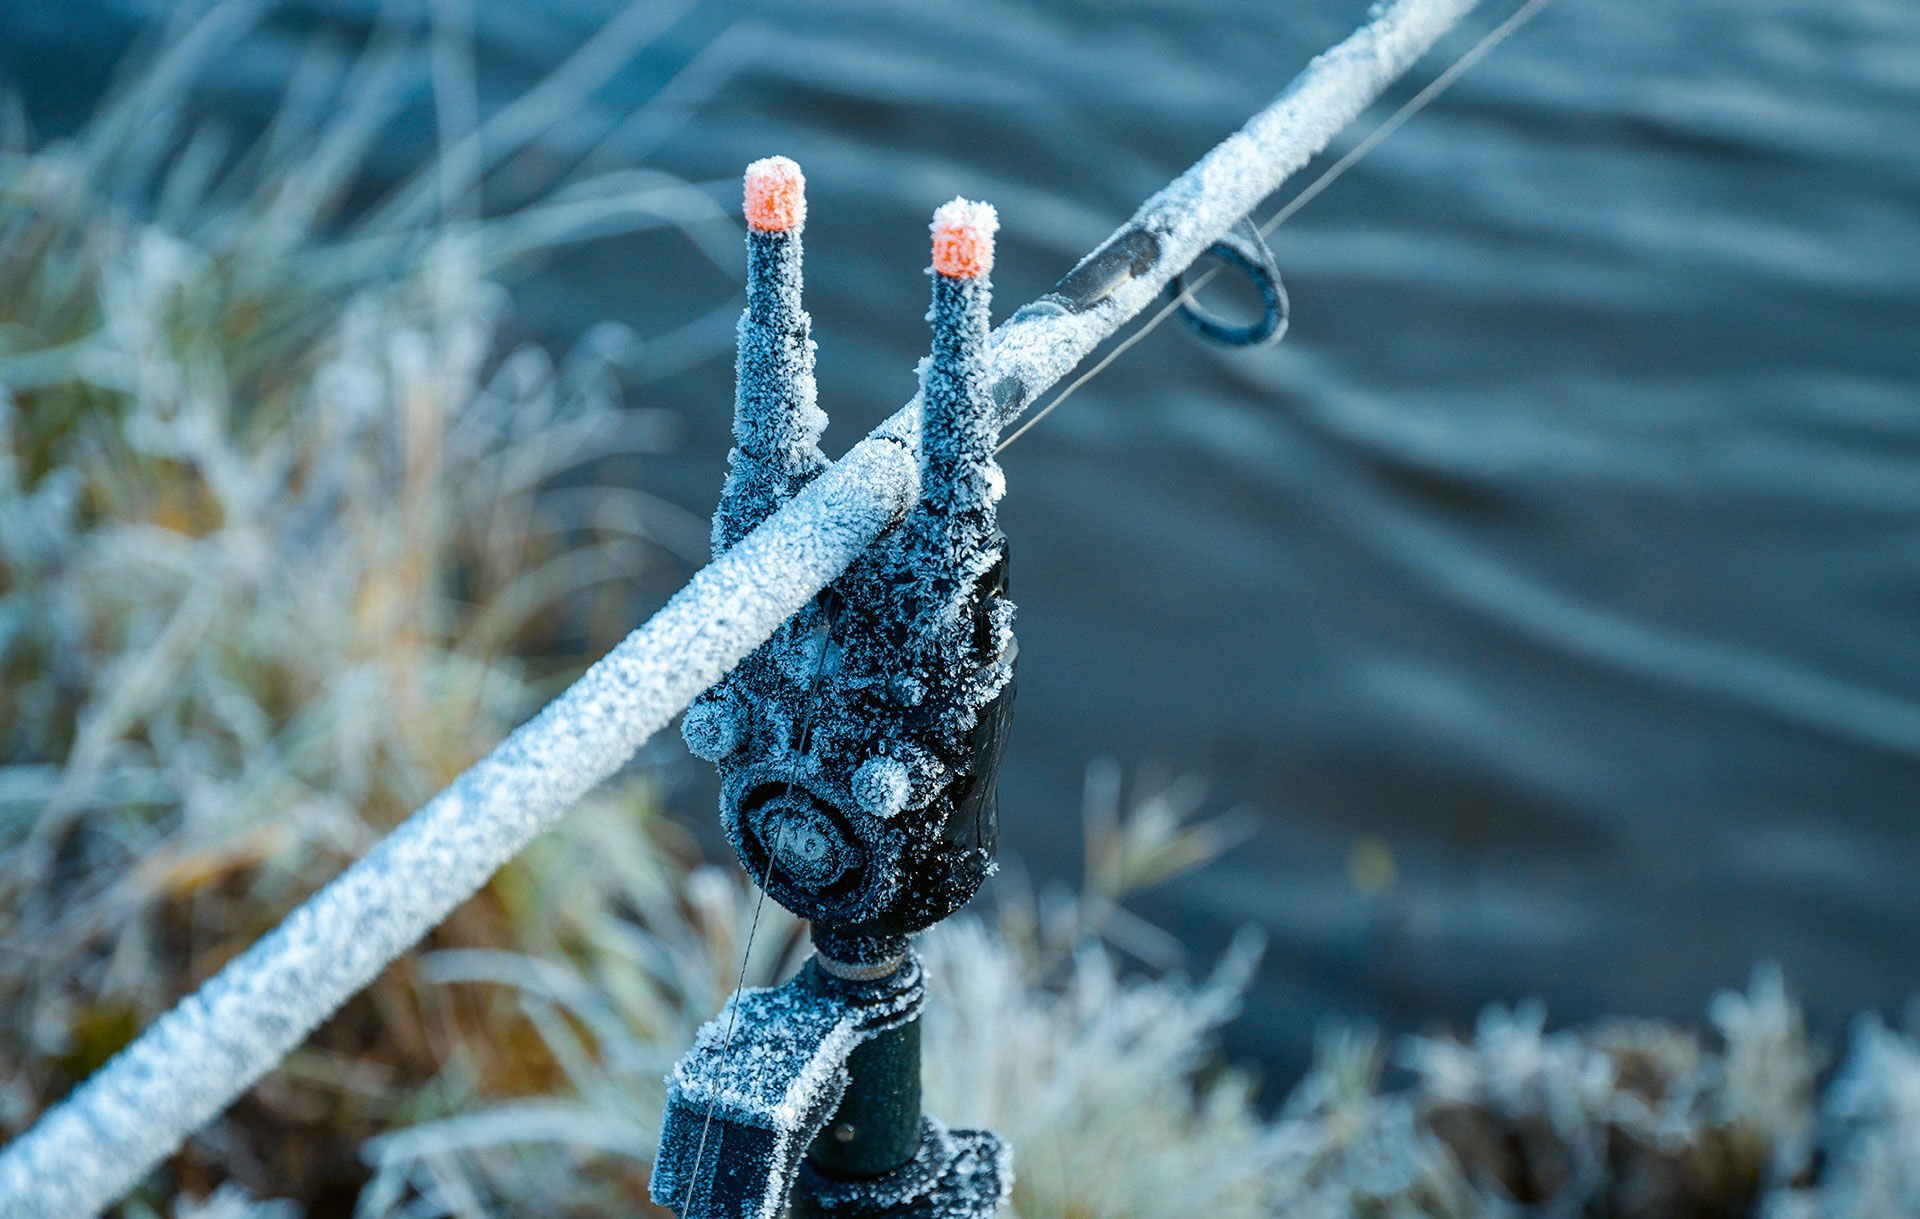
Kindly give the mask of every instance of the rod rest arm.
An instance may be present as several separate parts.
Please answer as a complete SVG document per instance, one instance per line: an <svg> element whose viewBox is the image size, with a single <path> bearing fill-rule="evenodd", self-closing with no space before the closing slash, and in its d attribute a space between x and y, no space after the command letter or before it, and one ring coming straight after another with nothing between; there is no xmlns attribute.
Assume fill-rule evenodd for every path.
<svg viewBox="0 0 1920 1219"><path fill-rule="evenodd" d="M811 959L794 978L779 987L747 989L700 1030L691 1049L673 1068L660 1148L649 1188L654 1201L686 1219L779 1219L805 1152L838 1108L848 1086L847 1059L858 1046L877 1035L916 1019L925 1002L923 975L917 958L909 954L901 969L875 982L835 978Z"/></svg>

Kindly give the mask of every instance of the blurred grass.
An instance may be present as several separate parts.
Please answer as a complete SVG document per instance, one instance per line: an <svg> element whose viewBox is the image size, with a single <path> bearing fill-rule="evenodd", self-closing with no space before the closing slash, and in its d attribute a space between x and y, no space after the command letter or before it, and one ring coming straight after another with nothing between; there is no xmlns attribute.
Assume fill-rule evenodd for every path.
<svg viewBox="0 0 1920 1219"><path fill-rule="evenodd" d="M663 442L662 414L623 406L615 353L634 344L604 327L558 358L537 347L502 348L503 271L553 244L612 229L677 224L717 214L707 195L659 174L577 181L498 217L481 213L484 159L512 152L564 112L570 65L542 109L520 109L509 128L460 125L459 87L432 82L443 153L382 203L342 208L408 91L403 43L380 41L332 71L314 60L259 138L235 149L215 125L189 123L194 85L259 18L264 6L226 0L185 21L76 138L38 148L17 136L0 153L0 744L0 1128L14 1132L474 760L628 625L631 581L685 524L634 490L593 484L587 461ZM232 1174L312 1202L357 1188L360 1142L446 1089L450 1061L470 1076L459 1087L506 1095L552 1086L560 1071L520 1012L483 994L427 987L413 958L388 971L174 1166L173 1180L194 1185ZM432 937L432 945L553 953L593 950L581 921L603 920L643 877L608 868L556 870L540 852L512 866ZM654 858L676 850L637 780L596 797L604 859ZM626 20L629 41L652 27Z"/></svg>

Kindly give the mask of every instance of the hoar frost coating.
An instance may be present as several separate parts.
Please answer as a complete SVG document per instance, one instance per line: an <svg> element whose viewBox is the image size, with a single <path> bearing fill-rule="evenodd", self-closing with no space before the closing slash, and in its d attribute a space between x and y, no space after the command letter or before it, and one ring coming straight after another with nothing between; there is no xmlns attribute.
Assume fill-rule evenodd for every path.
<svg viewBox="0 0 1920 1219"><path fill-rule="evenodd" d="M818 405L810 320L801 302L805 182L796 163L784 158L771 158L751 164L746 174L745 209L749 218L747 304L738 325L734 430L736 446L729 455L729 473L713 528L713 547L716 555L730 547L829 464L817 445L828 420Z"/></svg>
<svg viewBox="0 0 1920 1219"><path fill-rule="evenodd" d="M877 1000L857 986L848 987L810 967L782 986L742 990L697 1033L694 1044L669 1073L670 1096L649 1190L656 1203L687 1215L718 1214L726 1201L748 1202L744 1194L718 1178L748 1178L765 1184L742 1219L776 1219L783 1209L803 1153L840 1102L848 1086L847 1058L863 1040L918 1017L926 994L917 961Z"/></svg>
<svg viewBox="0 0 1920 1219"><path fill-rule="evenodd" d="M806 212L804 176L796 162L782 155L751 162L744 173L743 210L750 228L756 231L799 231L804 225Z"/></svg>
<svg viewBox="0 0 1920 1219"><path fill-rule="evenodd" d="M1010 708L1013 607L1003 588L1005 548L994 515L1005 484L992 452L998 435L983 367L989 330L990 281L996 214L987 204L957 199L938 210L933 223L933 350L921 366L920 501L903 523L692 710L683 729L690 748L721 766L723 823L743 862L777 900L816 922L865 934L895 935L928 926L967 900L991 869L994 834L993 778ZM770 317L800 318L797 252L782 235L750 235L750 283L779 285L776 293L755 289L743 324L735 428L739 446L716 521L716 544L724 544L738 522L771 509L785 489L813 476L814 404L810 362L766 358ZM799 350L790 343L770 349L781 358Z"/></svg>
<svg viewBox="0 0 1920 1219"><path fill-rule="evenodd" d="M991 273L994 251L994 236L998 227L997 212L988 204L957 198L937 210L932 223L933 243L933 269L938 276L960 278L970 278Z"/></svg>

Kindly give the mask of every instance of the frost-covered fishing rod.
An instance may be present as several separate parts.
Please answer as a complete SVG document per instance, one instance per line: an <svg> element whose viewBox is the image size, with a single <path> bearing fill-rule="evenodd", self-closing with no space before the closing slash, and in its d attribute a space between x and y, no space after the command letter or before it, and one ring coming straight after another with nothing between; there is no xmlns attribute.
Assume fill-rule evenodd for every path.
<svg viewBox="0 0 1920 1219"><path fill-rule="evenodd" d="M269 1070L388 962L409 948L584 794L627 763L640 746L769 637L901 520L920 496L918 400L895 415L704 568L661 609L570 687L259 942L177 1005L0 1153L0 1215L10 1219L84 1219L112 1203ZM1277 99L1153 198L1056 288L993 332L980 371L1001 430L1320 151L1478 2L1474 0L1392 0L1350 37L1315 59Z"/></svg>

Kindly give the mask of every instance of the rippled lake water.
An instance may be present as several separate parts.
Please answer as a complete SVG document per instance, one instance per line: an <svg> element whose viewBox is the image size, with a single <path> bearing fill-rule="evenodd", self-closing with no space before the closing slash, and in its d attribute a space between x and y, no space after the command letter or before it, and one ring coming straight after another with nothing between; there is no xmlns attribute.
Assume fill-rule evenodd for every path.
<svg viewBox="0 0 1920 1219"><path fill-rule="evenodd" d="M1688 5L1561 0L1274 237L1295 309L1285 344L1255 353L1210 350L1170 325L1146 340L1005 455L1022 646L1020 703L1001 810L1010 851L1041 879L1077 870L1081 775L1092 757L1210 778L1214 806L1243 808L1256 829L1245 847L1140 903L1204 960L1240 924L1264 927L1270 950L1235 1043L1288 1075L1323 1017L1366 1017L1398 1030L1467 1017L1490 999L1538 993L1563 1021L1614 1011L1690 1018L1761 958L1778 959L1829 1031L1860 1006L1894 1007L1920 984L1920 225L1920 8L1905 0L1702 0ZM1364 15L1363 3L1113 3L691 5L562 133L558 161L604 138L601 163L656 165L731 193L746 160L783 151L809 170L808 286L834 453L907 398L925 337L925 221L956 192L997 202L1003 215L997 314L1029 299ZM562 337L603 316L658 334L727 304L736 288L678 238L585 246L542 270L526 293L522 327ZM49 129L78 120L147 5L76 0L0 11L0 64ZM641 396L684 417L684 445L622 473L703 516L723 474L732 369L722 354L647 385ZM483 7L476 25L482 94L492 103L525 89L616 9L605 0ZM286 4L211 82L210 105L258 114L315 31L364 35L370 2ZM688 820L711 817L709 781L672 748L656 751ZM384 170L399 175L421 148L397 136ZM1423 81L1472 41L1463 33L1418 73Z"/></svg>

